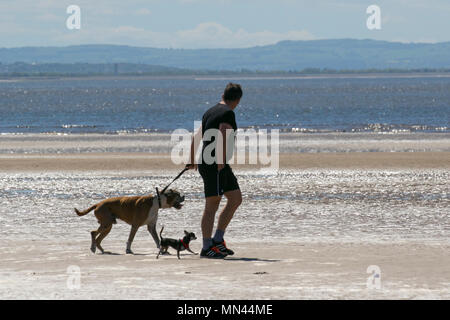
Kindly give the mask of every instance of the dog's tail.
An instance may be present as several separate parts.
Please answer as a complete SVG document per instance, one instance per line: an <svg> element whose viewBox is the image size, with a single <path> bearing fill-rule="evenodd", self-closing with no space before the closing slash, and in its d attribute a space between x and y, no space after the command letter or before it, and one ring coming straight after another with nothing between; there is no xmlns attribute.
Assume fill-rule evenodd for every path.
<svg viewBox="0 0 450 320"><path fill-rule="evenodd" d="M77 208L74 209L77 215L79 216L83 216L87 214L93 210L97 208L97 205L98 204L94 205L86 210L80 212Z"/></svg>
<svg viewBox="0 0 450 320"><path fill-rule="evenodd" d="M164 229L164 226L162 226L160 233L160 239L162 239L162 233Z"/></svg>

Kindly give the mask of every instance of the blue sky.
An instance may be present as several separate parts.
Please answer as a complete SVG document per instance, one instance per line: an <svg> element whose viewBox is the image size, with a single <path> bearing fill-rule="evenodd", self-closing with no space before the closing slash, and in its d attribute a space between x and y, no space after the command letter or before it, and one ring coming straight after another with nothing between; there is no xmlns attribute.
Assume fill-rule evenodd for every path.
<svg viewBox="0 0 450 320"><path fill-rule="evenodd" d="M138 46L168 48L228 48L272 44L282 40L334 39L339 38L372 39L407 42L437 42L450 41L450 0L315 0L311 1L293 0L94 0L0 0L0 47L41 46L59 46L83 44L116 44ZM368 30L366 26L367 15L366 8L374 3L381 8L381 30ZM81 30L67 30L65 21L69 16L65 10L70 5L78 5L81 9Z"/></svg>

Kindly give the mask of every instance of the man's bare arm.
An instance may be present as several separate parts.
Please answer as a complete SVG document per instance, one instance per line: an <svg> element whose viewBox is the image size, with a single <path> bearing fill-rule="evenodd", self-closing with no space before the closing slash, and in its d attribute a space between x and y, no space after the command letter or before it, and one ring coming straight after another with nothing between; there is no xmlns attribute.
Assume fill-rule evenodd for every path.
<svg viewBox="0 0 450 320"><path fill-rule="evenodd" d="M219 171L223 169L226 162L227 141L227 130L233 130L232 126L230 124L226 123L220 123L219 128L220 133L221 131L222 137L223 146L222 153L222 161L217 164L218 165L218 169Z"/></svg>
<svg viewBox="0 0 450 320"><path fill-rule="evenodd" d="M196 132L194 134L191 141L190 157L190 161L188 165L186 166L190 169L197 169L197 165L195 160L195 156L196 154L202 138L202 127L200 124L200 126Z"/></svg>

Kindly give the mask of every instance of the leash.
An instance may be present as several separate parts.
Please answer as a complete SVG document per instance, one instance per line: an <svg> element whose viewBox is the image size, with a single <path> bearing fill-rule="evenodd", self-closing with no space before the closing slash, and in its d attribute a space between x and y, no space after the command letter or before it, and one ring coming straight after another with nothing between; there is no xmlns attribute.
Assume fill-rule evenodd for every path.
<svg viewBox="0 0 450 320"><path fill-rule="evenodd" d="M170 182L161 192L161 194L165 194L164 193L170 185L181 177L185 172L189 170L188 165L186 165L186 167ZM161 202L160 193L157 187L156 186L156 191L158 200L159 208L161 208Z"/></svg>
<svg viewBox="0 0 450 320"><path fill-rule="evenodd" d="M170 185L182 176L185 172L189 170L188 165L186 165L186 167L172 180L173 181L169 183L161 192L163 194Z"/></svg>

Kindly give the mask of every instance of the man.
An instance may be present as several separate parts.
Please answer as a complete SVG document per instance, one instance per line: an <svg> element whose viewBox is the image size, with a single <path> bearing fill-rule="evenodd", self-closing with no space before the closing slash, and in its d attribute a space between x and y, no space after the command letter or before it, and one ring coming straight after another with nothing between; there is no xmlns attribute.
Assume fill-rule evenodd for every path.
<svg viewBox="0 0 450 320"><path fill-rule="evenodd" d="M202 119L202 125L192 139L189 169L198 169L194 158L201 138L203 143L201 163L197 166L203 180L206 203L201 223L203 238L203 246L200 257L220 259L235 253L228 249L224 240L225 231L235 212L242 202L242 197L238 182L227 162L231 159L234 142L234 136L237 129L234 110L238 105L243 94L240 84L229 83L226 87L221 102L205 112ZM216 231L212 238L215 216L223 195L227 198L227 202L220 214Z"/></svg>

